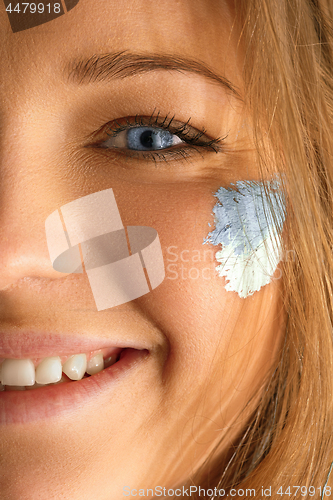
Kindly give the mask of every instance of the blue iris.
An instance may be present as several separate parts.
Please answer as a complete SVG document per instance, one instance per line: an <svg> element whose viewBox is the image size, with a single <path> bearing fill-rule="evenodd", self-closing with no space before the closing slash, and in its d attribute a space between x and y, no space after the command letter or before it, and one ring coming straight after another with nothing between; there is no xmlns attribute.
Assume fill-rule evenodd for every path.
<svg viewBox="0 0 333 500"><path fill-rule="evenodd" d="M135 127L137 128L132 128L127 131L127 147L132 150L155 150L167 148L173 145L174 135L168 131L151 128L143 127Z"/></svg>

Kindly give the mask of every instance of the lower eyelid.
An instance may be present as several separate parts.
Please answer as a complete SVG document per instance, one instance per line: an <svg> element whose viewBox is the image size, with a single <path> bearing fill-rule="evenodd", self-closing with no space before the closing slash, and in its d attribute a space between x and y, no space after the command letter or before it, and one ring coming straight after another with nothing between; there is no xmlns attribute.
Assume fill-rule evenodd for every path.
<svg viewBox="0 0 333 500"><path fill-rule="evenodd" d="M194 146L186 146L186 143L184 148L177 147L172 149L164 149L147 151L133 150L129 150L127 149L123 150L119 148L118 151L123 157L130 159L148 162L150 161L159 162L169 162L186 160L197 154L203 159L204 157L201 151ZM114 152L118 149L114 147L114 150L110 149L106 149L111 153Z"/></svg>
<svg viewBox="0 0 333 500"><path fill-rule="evenodd" d="M169 163L181 161L189 161L191 157L198 156L204 159L204 155L201 148L183 143L183 147L180 145L168 149L152 150L132 150L125 148L111 148L93 145L85 147L96 149L104 156L109 159L115 160L118 157L120 161L140 161L147 163L165 162Z"/></svg>

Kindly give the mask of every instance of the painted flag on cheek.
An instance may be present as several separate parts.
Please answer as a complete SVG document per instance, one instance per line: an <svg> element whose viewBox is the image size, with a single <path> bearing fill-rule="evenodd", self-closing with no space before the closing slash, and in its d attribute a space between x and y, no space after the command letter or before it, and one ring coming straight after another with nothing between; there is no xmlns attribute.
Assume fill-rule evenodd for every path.
<svg viewBox="0 0 333 500"><path fill-rule="evenodd" d="M285 218L285 205L283 193L279 190L280 182L276 179L265 183L268 191L268 196L264 191L264 183L253 181L240 181L236 183L235 188L220 188L214 196L219 200L213 209L215 220L215 228L204 240L204 244L222 245L221 250L216 253L216 259L220 264L216 269L221 277L225 277L229 281L224 288L228 291L236 291L241 298L245 298L270 282L282 255L280 235Z"/></svg>

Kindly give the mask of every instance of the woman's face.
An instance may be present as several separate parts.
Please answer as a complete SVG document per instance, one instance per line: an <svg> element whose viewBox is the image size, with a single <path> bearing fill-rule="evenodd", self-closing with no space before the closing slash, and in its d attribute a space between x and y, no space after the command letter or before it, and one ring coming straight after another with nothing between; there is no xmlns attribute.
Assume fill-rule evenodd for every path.
<svg viewBox="0 0 333 500"><path fill-rule="evenodd" d="M251 123L242 106L242 54L230 4L213 0L131 1L82 0L73 10L51 22L13 34L3 4L0 11L1 196L0 255L0 358L32 358L89 352L90 341L96 349L115 346L147 348L149 355L121 370L105 380L102 373L81 381L23 392L15 392L16 418L4 398L9 392L0 392L1 490L5 498L18 499L54 498L111 500L122 498L130 489L172 487L184 483L224 437L218 453L226 452L247 421L234 422L250 397L256 394L277 352L282 330L279 295L281 280L275 280L245 299L225 290L225 280L215 272L217 247L202 244L214 222L213 209L217 188L242 180L260 178L250 135ZM135 300L98 312L86 273L65 275L52 269L45 233L45 221L50 214L71 201L112 187L124 226L150 226L158 232L167 276L157 288ZM169 123L174 145L154 153L116 149L106 132L135 124L135 116L143 125ZM116 57L116 71L80 83L80 75L68 74L79 60L108 53L110 62ZM222 79L203 74L194 63L186 69L184 59L201 61ZM78 395L75 387L95 378L98 383ZM210 140L227 136L218 149L207 146ZM184 142L206 129L197 145ZM188 121L187 135L179 141L179 128ZM239 96L222 83L225 78L238 90ZM58 390L55 399L46 390ZM34 393L36 400L21 399ZM127 132L118 132L120 142Z"/></svg>

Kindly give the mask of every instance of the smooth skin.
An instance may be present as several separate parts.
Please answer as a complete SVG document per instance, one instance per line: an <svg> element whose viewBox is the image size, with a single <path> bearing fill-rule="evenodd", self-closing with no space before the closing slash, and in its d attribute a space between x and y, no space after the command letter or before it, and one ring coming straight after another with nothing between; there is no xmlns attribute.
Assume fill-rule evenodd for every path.
<svg viewBox="0 0 333 500"><path fill-rule="evenodd" d="M198 74L161 69L107 82L79 85L63 80L63 69L72 59L110 52L159 53L196 58L237 87L242 96L243 50L237 46L239 33L233 28L233 6L217 0L171 0L167 2L148 0L81 0L71 12L49 23L13 35L2 1L0 11L0 331L33 329L106 338L141 339L150 349L150 355L105 398L98 397L89 407L75 407L62 418L3 427L0 433L0 492L8 500L66 499L77 500L120 500L125 486L131 489L162 487L171 488L185 484L223 437L224 441L216 455L222 463L231 445L245 426L249 410L238 423L234 422L252 394L258 397L266 372L273 366L285 331L280 299L281 279L276 279L246 300L224 289L225 281L215 272L217 247L201 244L215 222L212 213L217 189L235 181L260 178L251 136L251 121L240 99ZM152 226L159 232L167 276L160 286L148 294L121 306L97 312L86 274L63 275L52 269L45 237L45 218L58 208L74 199L112 187L124 225ZM198 131L205 128L208 139L226 136L225 151L217 153L199 147L185 160L166 157L166 161L154 161L92 146L108 139L106 125L125 117L158 115L173 117L179 123L187 122Z"/></svg>

